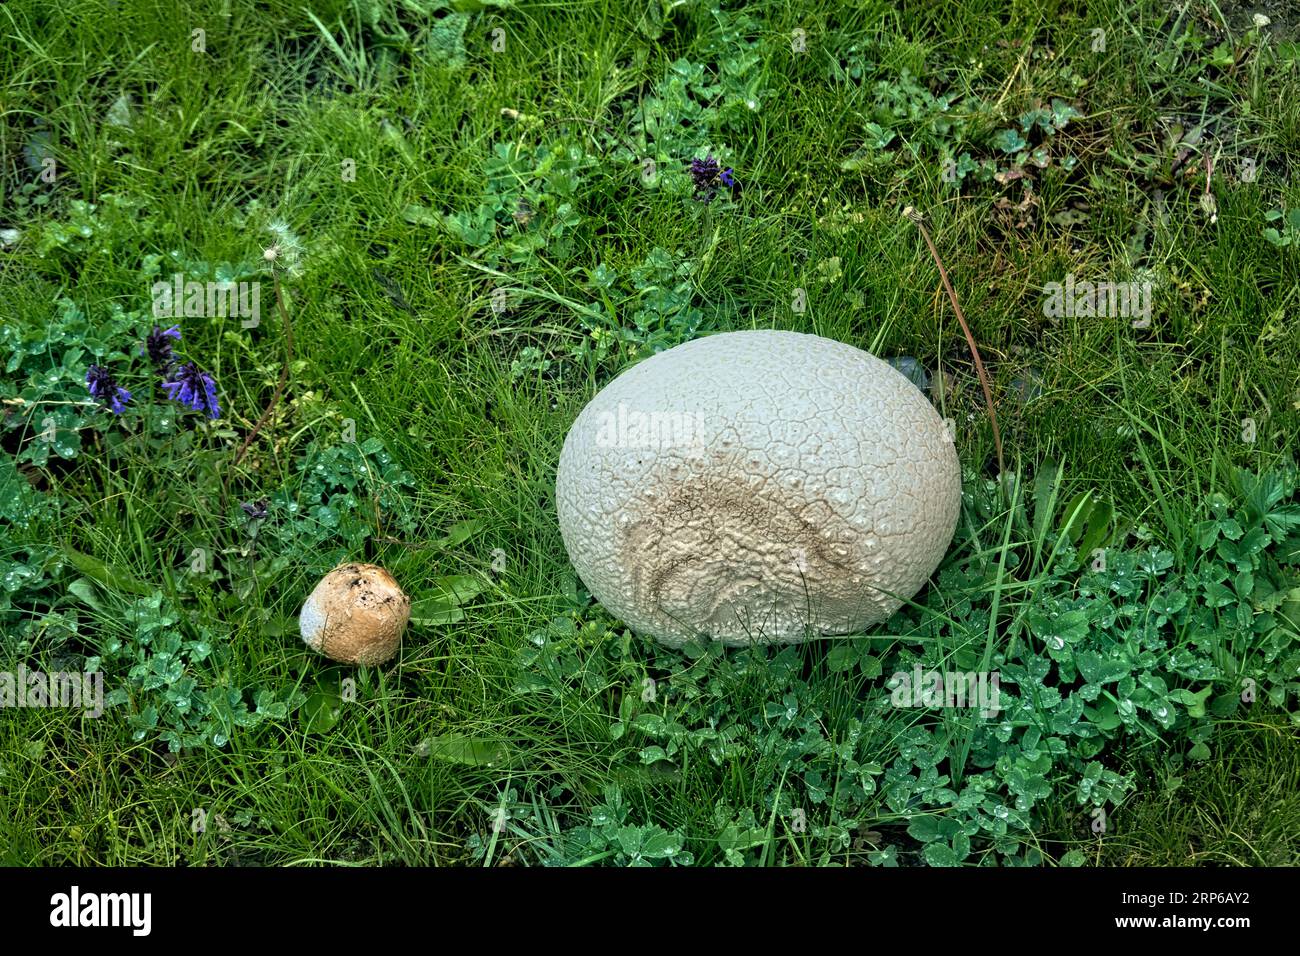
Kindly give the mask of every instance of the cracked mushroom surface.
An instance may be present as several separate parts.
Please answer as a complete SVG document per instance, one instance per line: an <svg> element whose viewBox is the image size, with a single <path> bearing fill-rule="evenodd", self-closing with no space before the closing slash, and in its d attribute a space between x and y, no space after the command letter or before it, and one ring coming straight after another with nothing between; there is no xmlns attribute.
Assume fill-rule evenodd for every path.
<svg viewBox="0 0 1300 956"><path fill-rule="evenodd" d="M338 662L372 666L386 662L396 654L410 615L410 599L386 570L373 564L348 563L337 567L325 575L307 599L300 613L300 631L304 642L317 651Z"/></svg>
<svg viewBox="0 0 1300 956"><path fill-rule="evenodd" d="M794 642L822 635L852 633L891 616L922 587L944 557L957 524L961 491L959 460L945 424L923 394L899 371L865 351L815 335L778 331L743 331L702 337L648 358L619 375L585 406L566 435L557 471L556 502L562 536L572 564L589 590L614 617L674 647L701 635L733 646L757 642Z"/></svg>

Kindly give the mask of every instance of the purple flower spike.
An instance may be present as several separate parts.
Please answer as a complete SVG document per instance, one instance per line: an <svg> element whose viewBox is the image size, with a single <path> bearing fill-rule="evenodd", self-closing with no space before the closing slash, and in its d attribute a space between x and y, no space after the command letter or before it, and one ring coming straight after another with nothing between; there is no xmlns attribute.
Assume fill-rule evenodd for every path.
<svg viewBox="0 0 1300 956"><path fill-rule="evenodd" d="M156 325L146 338L146 351L150 360L156 369L163 370L170 366L174 360L171 340L179 341L182 337L179 327L174 325L164 330Z"/></svg>
<svg viewBox="0 0 1300 956"><path fill-rule="evenodd" d="M694 198L709 203L715 197L717 190L717 179L720 167L716 159L709 155L703 159L693 159L689 168L690 173L695 185Z"/></svg>
<svg viewBox="0 0 1300 956"><path fill-rule="evenodd" d="M690 172L697 186L707 186L712 184L718 175L720 167L718 162L710 154L704 159L693 159L691 163Z"/></svg>
<svg viewBox="0 0 1300 956"><path fill-rule="evenodd" d="M122 415L126 405L131 399L131 392L117 385L113 371L108 367L92 364L88 369L86 376L86 385L91 396L107 406L115 414Z"/></svg>
<svg viewBox="0 0 1300 956"><path fill-rule="evenodd" d="M711 202L716 196L720 186L730 189L734 195L739 191L739 186L734 177L734 170L730 167L722 169L718 161L710 154L703 159L693 159L689 167L689 171L695 186L694 198L705 203Z"/></svg>
<svg viewBox="0 0 1300 956"><path fill-rule="evenodd" d="M178 366L172 370L168 379L161 384L169 399L177 401L195 411L206 412L210 418L215 419L220 415L215 382L211 375L199 369L193 361Z"/></svg>

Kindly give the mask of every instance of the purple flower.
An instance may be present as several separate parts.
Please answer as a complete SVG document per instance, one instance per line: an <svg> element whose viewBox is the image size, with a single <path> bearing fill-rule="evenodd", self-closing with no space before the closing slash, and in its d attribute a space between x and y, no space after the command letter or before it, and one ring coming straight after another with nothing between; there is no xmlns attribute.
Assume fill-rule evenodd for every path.
<svg viewBox="0 0 1300 956"><path fill-rule="evenodd" d="M192 360L172 369L168 379L161 384L169 399L178 401L195 411L206 411L209 417L215 419L220 415L215 382L211 375L199 369Z"/></svg>
<svg viewBox="0 0 1300 956"><path fill-rule="evenodd" d="M688 169L695 185L694 199L708 203L716 197L719 186L726 186L735 194L739 188L734 177L734 172L732 168L721 169L718 161L711 154L702 159L693 159Z"/></svg>
<svg viewBox="0 0 1300 956"><path fill-rule="evenodd" d="M107 367L91 364L86 375L86 385L91 396L107 406L115 414L121 415L131 398L131 392L117 385L113 371Z"/></svg>
<svg viewBox="0 0 1300 956"><path fill-rule="evenodd" d="M695 185L694 199L710 202L715 196L717 191L717 180L720 169L719 163L710 154L704 159L692 159L689 170Z"/></svg>
<svg viewBox="0 0 1300 956"><path fill-rule="evenodd" d="M265 519L269 512L269 502L267 498L263 497L255 501L247 502L243 502L240 506L250 520L258 520Z"/></svg>
<svg viewBox="0 0 1300 956"><path fill-rule="evenodd" d="M154 326L152 331L148 334L145 341L147 354L155 369L162 371L169 367L174 361L171 338L178 341L182 338L179 327L175 325L166 329L162 329L158 326Z"/></svg>
<svg viewBox="0 0 1300 956"><path fill-rule="evenodd" d="M712 184L719 172L720 166L716 159L710 154L704 159L692 159L690 170L697 185L704 186Z"/></svg>

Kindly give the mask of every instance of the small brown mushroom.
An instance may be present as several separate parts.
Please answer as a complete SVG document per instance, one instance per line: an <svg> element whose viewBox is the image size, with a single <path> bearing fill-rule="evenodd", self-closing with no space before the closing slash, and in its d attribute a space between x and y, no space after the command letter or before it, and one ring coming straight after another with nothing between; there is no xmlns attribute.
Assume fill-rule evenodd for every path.
<svg viewBox="0 0 1300 956"><path fill-rule="evenodd" d="M395 656L410 615L410 599L386 570L375 565L350 563L335 568L324 577L306 600L300 613L300 634L307 645L332 659L343 663L367 665L379 665Z"/></svg>

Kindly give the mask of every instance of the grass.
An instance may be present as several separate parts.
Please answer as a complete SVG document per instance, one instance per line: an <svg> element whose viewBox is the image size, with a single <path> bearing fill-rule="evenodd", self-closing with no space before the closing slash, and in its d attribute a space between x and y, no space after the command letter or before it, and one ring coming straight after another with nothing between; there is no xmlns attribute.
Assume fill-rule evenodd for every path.
<svg viewBox="0 0 1300 956"><path fill-rule="evenodd" d="M224 418L194 435L193 458L140 455L124 468L89 437L81 455L23 469L33 487L59 501L58 520L39 532L169 596L228 653L213 680L314 692L353 677L357 695L328 730L311 731L297 714L179 756L111 714L96 722L53 710L6 711L0 719L0 862L63 864L426 864L616 860L614 849L567 856L566 839L619 784L633 819L685 834L697 860L719 862L730 842L756 863L864 862L885 843L917 861L902 818L879 801L846 843L827 835L828 808L812 806L808 831L791 830L774 809L797 783L764 759L641 765L632 738L610 739L621 701L586 655L593 682L556 698L519 693L521 651L567 607L574 588L552 503L555 464L566 429L584 403L626 363L685 336L687 308L700 310L698 331L775 327L819 333L885 355L909 355L952 376L941 410L953 418L969 483L995 476L992 434L965 341L904 205L923 210L991 375L1010 469L1029 478L1049 459L1063 464L1062 502L1090 488L1115 504L1118 526L1185 554L1189 529L1235 465L1261 471L1295 459L1300 379L1296 252L1265 241L1266 212L1300 207L1291 157L1300 152L1298 23L1282 15L1253 35L1245 7L1195 2L1177 19L1160 3L749 4L750 25L707 4L517 3L452 15L441 3L169 3L12 0L1 8L0 226L23 234L0 254L4 324L44 329L61 294L89 313L149 307L143 258L178 251L187 262L257 259L266 215L282 216L306 243L306 278L285 284L295 352L285 401L237 468L228 463L275 391L284 352L278 318L249 331L204 318L185 323L186 346L221 383ZM1294 864L1296 746L1285 716L1270 712L1224 728L1211 761L1181 765L1178 747L1134 747L1121 766L1137 783L1100 846L1080 836L1071 782L1059 779L1037 838L1051 859L1076 846L1103 864ZM337 444L350 419L360 443L376 437L414 481L402 494L415 522L405 530L375 510L375 476L355 491L368 537L285 554L239 591L246 541L234 505L296 484L306 443ZM342 555L383 563L416 593L440 575L475 574L485 587L455 624L414 627L395 665L360 671L328 667L296 641L294 616L316 578ZM989 136L1057 97L1081 114L1048 137L1049 163L1025 180L944 182L945 159L969 152L1011 169ZM1066 275L1153 282L1152 328L1101 318L1044 316L1041 287ZM827 671L820 641L796 652L799 675L827 728L858 715L872 680ZM66 651L90 647L119 626L132 596L97 581L97 609L68 596L72 573L54 584L48 608L81 615ZM688 123L672 78L675 61L719 67L721 107ZM741 194L695 203L678 168L709 148L735 168ZM38 251L38 237L79 199L101 205L101 232ZM1036 580L1007 572L986 637L1001 649ZM641 285L687 284L689 304L660 303L629 277L662 248L673 268ZM736 678L735 708L761 711L778 680L759 662ZM1019 564L1009 522L977 530L1004 569ZM579 643L618 641L594 607L575 614ZM951 122L921 108L904 70L932 94L952 94ZM465 241L481 206L500 203L495 241ZM184 572L194 546L214 552L217 571L199 579ZM656 674L653 648L637 641L619 665ZM7 455L31 439L36 423L4 433ZM120 96L129 97L129 127L106 122ZM478 530L454 545L435 544L465 520ZM898 751L898 726L878 731L881 754ZM658 160L652 188L640 179L643 150ZM137 204L113 222L104 196ZM55 643L25 649L51 670ZM886 148L865 149L882 125L896 134ZM508 243L555 228L528 252ZM1256 156L1259 176L1245 182L1238 160ZM620 277L605 288L591 276L602 264Z"/></svg>
<svg viewBox="0 0 1300 956"><path fill-rule="evenodd" d="M1132 760L1141 781L1138 795L1113 817L1111 833L1099 839L1091 833L1092 818L1061 806L1045 829L1066 846L1083 850L1092 865L1161 867L1182 866L1296 866L1298 861L1295 844L1283 831L1294 820L1298 766L1292 731L1285 720L1273 716L1226 726L1216 755L1204 762L1190 762L1180 755L1141 753Z"/></svg>

